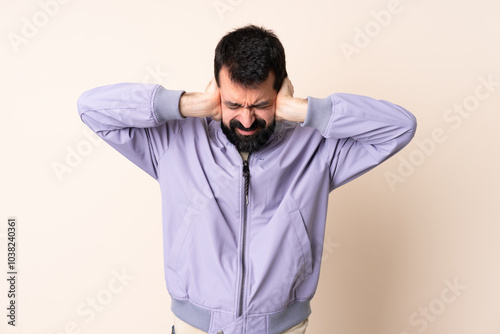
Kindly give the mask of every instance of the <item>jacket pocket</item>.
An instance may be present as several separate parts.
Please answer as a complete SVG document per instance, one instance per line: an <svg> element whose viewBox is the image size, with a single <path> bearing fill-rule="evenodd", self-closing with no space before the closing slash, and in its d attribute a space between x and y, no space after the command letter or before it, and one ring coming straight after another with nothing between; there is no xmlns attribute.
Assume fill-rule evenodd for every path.
<svg viewBox="0 0 500 334"><path fill-rule="evenodd" d="M172 270L176 271L179 258L185 243L194 220L197 215L196 212L200 210L191 203L185 216L177 232L173 242L170 248L170 253L168 258L167 265Z"/></svg>
<svg viewBox="0 0 500 334"><path fill-rule="evenodd" d="M196 202L191 204L174 236L166 262L169 271L166 277L168 290L173 297L183 299L188 298L194 303L207 307L227 310L233 304L234 292L231 288L234 284L237 268L237 245L231 229L226 223L222 214L217 208L217 202L208 200L197 205Z"/></svg>
<svg viewBox="0 0 500 334"><path fill-rule="evenodd" d="M249 285L249 298L248 303L250 312L275 312L283 309L296 299L296 290L300 285L313 271L312 247L307 232L305 224L299 209L288 211L283 207L279 208L271 220L264 224L259 224L258 231L256 226L252 226L252 237L249 255L250 260Z"/></svg>
<svg viewBox="0 0 500 334"><path fill-rule="evenodd" d="M312 264L312 249L310 241L308 237L304 222L301 214L299 210L294 211L290 212L290 218L291 216L290 224L293 228L295 232L295 236L297 237L296 243L297 247L300 247L299 263L299 267L301 275L301 279L303 279L312 273L313 269Z"/></svg>

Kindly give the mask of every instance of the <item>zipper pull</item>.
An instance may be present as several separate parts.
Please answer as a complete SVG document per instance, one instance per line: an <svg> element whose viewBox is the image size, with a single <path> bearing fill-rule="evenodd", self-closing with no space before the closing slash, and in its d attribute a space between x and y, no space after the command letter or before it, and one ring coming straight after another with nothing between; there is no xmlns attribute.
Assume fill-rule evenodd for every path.
<svg viewBox="0 0 500 334"><path fill-rule="evenodd" d="M249 165L247 160L244 160L243 163L243 175L245 179L245 203L248 207L249 198L248 200L249 181L250 174L249 169Z"/></svg>
<svg viewBox="0 0 500 334"><path fill-rule="evenodd" d="M243 175L246 179L249 175L249 167L248 160L244 160L243 163Z"/></svg>

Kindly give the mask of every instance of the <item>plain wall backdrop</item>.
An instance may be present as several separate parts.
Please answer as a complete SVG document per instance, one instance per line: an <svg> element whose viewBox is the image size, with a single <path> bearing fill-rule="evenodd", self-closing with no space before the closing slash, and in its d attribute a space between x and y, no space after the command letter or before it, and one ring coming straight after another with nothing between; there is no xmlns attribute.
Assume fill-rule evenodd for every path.
<svg viewBox="0 0 500 334"><path fill-rule="evenodd" d="M77 116L76 102L81 93L93 87L120 82L157 82L168 88L202 92L213 75L213 54L217 41L227 32L252 22L274 30L285 46L289 75L298 97L324 97L335 92L353 93L391 101L415 113L419 126L413 142L389 161L331 194L320 283L313 302L308 333L375 334L500 334L500 229L498 159L500 108L500 3L496 0L454 1L407 0L301 1L231 0L162 1L0 0L1 87L0 262L0 332L32 334L170 333L172 316L163 276L160 194L157 182L92 134ZM17 250L18 264L17 327L7 326L7 218L13 216L18 219Z"/></svg>

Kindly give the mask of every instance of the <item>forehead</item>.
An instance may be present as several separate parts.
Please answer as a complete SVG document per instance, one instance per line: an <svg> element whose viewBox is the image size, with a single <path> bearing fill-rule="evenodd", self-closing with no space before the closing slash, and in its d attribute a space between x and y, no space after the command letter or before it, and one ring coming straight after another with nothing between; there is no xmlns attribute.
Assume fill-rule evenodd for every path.
<svg viewBox="0 0 500 334"><path fill-rule="evenodd" d="M220 85L219 89L222 101L223 102L232 102L242 104L252 104L275 98L277 93L273 88L275 77L273 72L271 71L267 79L255 88L246 88L239 84L231 81L227 68L223 67L219 74L219 79Z"/></svg>

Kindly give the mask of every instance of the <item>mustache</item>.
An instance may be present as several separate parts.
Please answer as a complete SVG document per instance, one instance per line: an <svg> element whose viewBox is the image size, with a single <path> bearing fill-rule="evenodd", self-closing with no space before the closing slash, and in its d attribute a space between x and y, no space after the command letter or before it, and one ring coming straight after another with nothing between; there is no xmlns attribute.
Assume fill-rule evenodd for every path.
<svg viewBox="0 0 500 334"><path fill-rule="evenodd" d="M263 119L256 119L249 128L244 127L241 122L235 119L232 119L229 124L230 128L234 130L236 128L240 129L244 131L251 131L256 129L260 127L261 128L265 128L267 124L265 120Z"/></svg>

